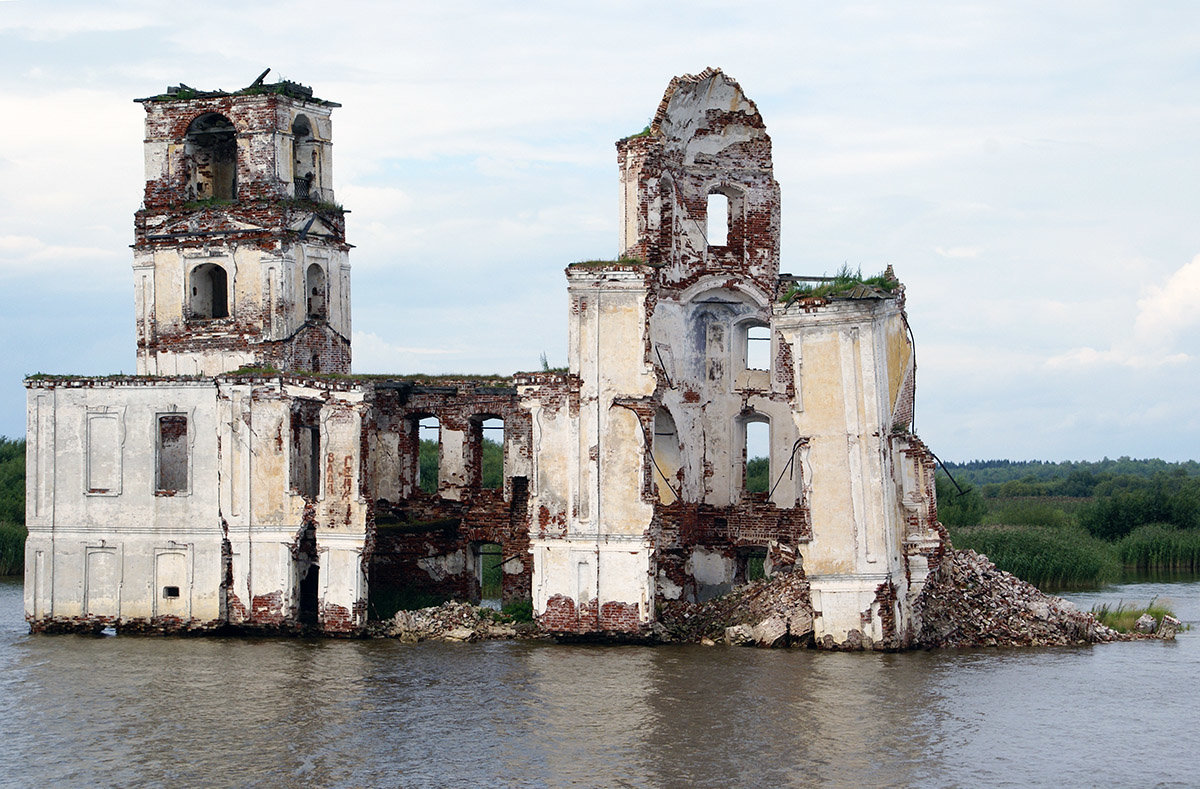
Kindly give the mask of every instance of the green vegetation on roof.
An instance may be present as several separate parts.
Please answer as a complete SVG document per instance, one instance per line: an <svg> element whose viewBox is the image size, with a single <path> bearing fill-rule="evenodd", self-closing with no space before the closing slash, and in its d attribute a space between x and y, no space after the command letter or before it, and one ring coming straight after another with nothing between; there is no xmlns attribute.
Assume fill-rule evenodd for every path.
<svg viewBox="0 0 1200 789"><path fill-rule="evenodd" d="M790 289L780 297L782 301L790 301L796 298L834 298L845 295L860 285L878 289L888 293L895 292L900 283L888 269L872 277L863 277L861 268L852 270L845 263L835 275L822 281L808 282L798 281L793 283Z"/></svg>
<svg viewBox="0 0 1200 789"><path fill-rule="evenodd" d="M632 266L651 265L640 259L636 258L620 258L615 260L591 260L579 261L569 264L569 268L605 268L617 266Z"/></svg>
<svg viewBox="0 0 1200 789"><path fill-rule="evenodd" d="M259 366L247 365L225 374L233 376L246 376L269 377L283 375L279 369L269 365Z"/></svg>
<svg viewBox="0 0 1200 789"><path fill-rule="evenodd" d="M178 86L169 87L164 93L142 99L134 100L140 102L156 102L183 101L197 99L222 98L233 96L282 95L325 106L338 107L338 103L322 100L315 97L310 87L285 79L268 84L264 80L270 69L266 69L250 86L231 92L222 90L206 91L194 88L181 82Z"/></svg>

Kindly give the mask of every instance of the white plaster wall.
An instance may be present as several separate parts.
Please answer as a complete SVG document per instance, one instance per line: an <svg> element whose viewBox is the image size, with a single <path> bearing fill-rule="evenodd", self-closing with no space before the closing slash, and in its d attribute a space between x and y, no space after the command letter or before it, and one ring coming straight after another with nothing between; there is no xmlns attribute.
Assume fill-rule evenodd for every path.
<svg viewBox="0 0 1200 789"><path fill-rule="evenodd" d="M773 321L779 341L791 344L804 409L795 411L797 431L807 439L805 467L811 470L809 501L814 539L803 550L804 566L812 587L817 638L829 635L843 642L851 629L875 639L882 637L877 610L869 615L880 583L895 583L902 598L907 592L902 544L905 525L896 506L898 495L890 437L892 406L890 399L889 339L895 335L888 325L901 319L896 300L865 300L838 300L807 313L799 308L777 309Z"/></svg>
<svg viewBox="0 0 1200 789"><path fill-rule="evenodd" d="M96 382L56 383L34 383L28 388L27 471L27 525L30 534L26 550L26 614L32 618L98 616L118 621L145 620L170 614L186 621L209 622L219 618L221 527L215 492L218 469L216 438L216 390L212 382L177 382L134 385ZM168 412L188 416L188 489L171 495L156 495L157 417ZM100 433L88 433L89 418L113 419L117 424L115 446L98 448ZM103 477L113 484L103 493L87 487L97 462L104 463ZM163 586L179 586L179 598L164 598Z"/></svg>

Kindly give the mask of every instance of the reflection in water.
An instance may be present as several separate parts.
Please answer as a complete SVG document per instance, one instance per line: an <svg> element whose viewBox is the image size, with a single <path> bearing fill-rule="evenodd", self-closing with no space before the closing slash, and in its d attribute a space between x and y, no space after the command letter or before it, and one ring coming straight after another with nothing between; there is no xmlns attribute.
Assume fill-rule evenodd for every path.
<svg viewBox="0 0 1200 789"><path fill-rule="evenodd" d="M20 585L0 584L0 780L24 785L387 786L580 786L883 785L920 786L1198 783L1189 756L1200 748L1193 712L1200 697L1194 678L1200 663L1200 633L1184 633L1174 645L1155 642L1041 650L936 652L880 655L711 647L593 647L519 643L405 645L389 641L28 636L20 616ZM1170 589L1183 619L1200 619L1200 582ZM1130 600L1141 587L1104 593Z"/></svg>

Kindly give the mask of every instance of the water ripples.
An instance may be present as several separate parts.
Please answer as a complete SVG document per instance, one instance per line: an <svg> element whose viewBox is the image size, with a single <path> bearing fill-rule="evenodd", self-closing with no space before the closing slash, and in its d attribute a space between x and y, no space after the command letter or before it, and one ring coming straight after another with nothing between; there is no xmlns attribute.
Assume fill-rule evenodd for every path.
<svg viewBox="0 0 1200 789"><path fill-rule="evenodd" d="M1193 680L1200 668L1200 635L1187 632L1175 644L1143 643L1063 649L885 654L836 654L715 647L607 647L498 642L476 645L334 640L28 636L20 619L20 586L0 583L0 736L0 784L49 786L615 786L864 785L919 786L1196 783L1189 756L1200 748L1192 713L1200 697ZM1200 583L1171 588L1186 617L1200 613ZM1155 753L1150 774L1138 762Z"/></svg>

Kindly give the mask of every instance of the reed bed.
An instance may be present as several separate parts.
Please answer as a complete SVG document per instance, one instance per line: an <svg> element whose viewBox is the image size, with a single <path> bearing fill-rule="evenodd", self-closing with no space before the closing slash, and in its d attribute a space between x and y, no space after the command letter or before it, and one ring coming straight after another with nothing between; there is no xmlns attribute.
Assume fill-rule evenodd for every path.
<svg viewBox="0 0 1200 789"><path fill-rule="evenodd" d="M23 575L24 563L24 550L27 533L24 525L5 523L0 523L0 575Z"/></svg>
<svg viewBox="0 0 1200 789"><path fill-rule="evenodd" d="M1152 524L1137 528L1116 543L1116 547L1121 561L1125 566L1142 570L1200 571L1200 529L1179 530L1163 524Z"/></svg>
<svg viewBox="0 0 1200 789"><path fill-rule="evenodd" d="M1112 546L1075 527L1058 528L1038 526L985 525L952 531L951 536L955 548L967 548L986 555L998 567L1040 587L1064 588L1090 586L1115 580L1119 577L1121 568L1117 553Z"/></svg>

